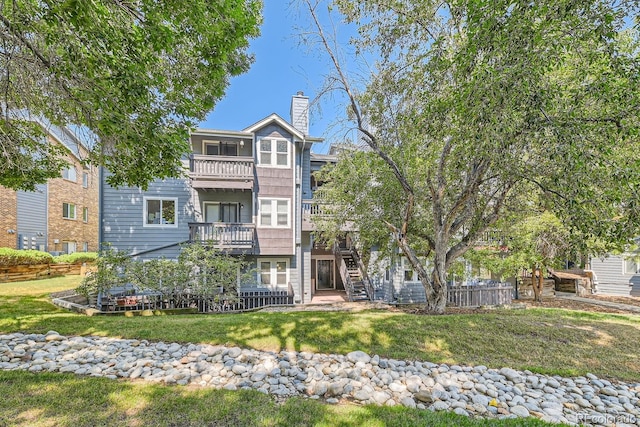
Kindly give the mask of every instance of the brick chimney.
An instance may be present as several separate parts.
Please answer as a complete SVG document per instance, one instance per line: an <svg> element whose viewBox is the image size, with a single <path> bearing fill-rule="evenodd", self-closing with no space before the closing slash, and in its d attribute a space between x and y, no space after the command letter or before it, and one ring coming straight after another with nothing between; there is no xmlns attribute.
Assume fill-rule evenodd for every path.
<svg viewBox="0 0 640 427"><path fill-rule="evenodd" d="M308 135L309 131L309 99L302 91L298 91L297 94L292 97L291 108L290 115L291 113L291 124L304 135Z"/></svg>

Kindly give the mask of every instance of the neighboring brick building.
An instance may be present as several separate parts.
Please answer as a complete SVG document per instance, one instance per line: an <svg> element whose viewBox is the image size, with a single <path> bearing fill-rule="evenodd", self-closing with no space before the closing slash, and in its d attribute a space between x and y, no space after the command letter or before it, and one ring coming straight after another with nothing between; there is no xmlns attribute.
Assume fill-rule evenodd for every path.
<svg viewBox="0 0 640 427"><path fill-rule="evenodd" d="M17 195L15 191L8 190L4 187L0 186L0 247L16 247L17 241L16 231L17 227L17 220L16 216L17 208Z"/></svg>
<svg viewBox="0 0 640 427"><path fill-rule="evenodd" d="M85 168L74 156L69 156L67 160L74 163L75 172L69 173L70 168L64 171L64 177L50 180L48 184L48 250L55 252L59 251L67 253L75 252L98 251L98 216L99 212L98 201L98 184L97 168Z"/></svg>
<svg viewBox="0 0 640 427"><path fill-rule="evenodd" d="M62 173L62 177L49 180L46 184L39 185L35 192L15 191L0 186L0 247L9 247L19 249L36 249L56 253L67 253L98 250L98 218L99 214L98 201L98 168L85 168L80 159L86 155L86 150L69 130L48 125L49 142L63 145L67 150L66 159L70 165Z"/></svg>

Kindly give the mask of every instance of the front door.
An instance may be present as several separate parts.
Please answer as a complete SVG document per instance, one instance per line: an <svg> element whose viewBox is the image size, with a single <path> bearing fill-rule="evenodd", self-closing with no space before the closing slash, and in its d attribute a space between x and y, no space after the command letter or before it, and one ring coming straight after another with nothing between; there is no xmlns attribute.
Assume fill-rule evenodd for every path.
<svg viewBox="0 0 640 427"><path fill-rule="evenodd" d="M334 260L316 260L316 290L331 289L335 289L334 274Z"/></svg>

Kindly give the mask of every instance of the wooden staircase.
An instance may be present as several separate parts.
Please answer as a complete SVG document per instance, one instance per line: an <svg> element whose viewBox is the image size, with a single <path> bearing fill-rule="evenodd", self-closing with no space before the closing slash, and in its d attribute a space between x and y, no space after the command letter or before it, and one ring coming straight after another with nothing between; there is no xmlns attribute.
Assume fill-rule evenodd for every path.
<svg viewBox="0 0 640 427"><path fill-rule="evenodd" d="M342 248L336 245L334 248L334 254L338 263L341 276L349 301L369 301L373 300L373 288L366 272L366 269L359 256L355 248Z"/></svg>

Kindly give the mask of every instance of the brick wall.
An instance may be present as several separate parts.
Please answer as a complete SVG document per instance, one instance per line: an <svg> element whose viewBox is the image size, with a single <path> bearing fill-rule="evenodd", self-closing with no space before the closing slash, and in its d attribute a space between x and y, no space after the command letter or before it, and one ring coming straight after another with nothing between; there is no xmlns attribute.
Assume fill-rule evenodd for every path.
<svg viewBox="0 0 640 427"><path fill-rule="evenodd" d="M17 248L17 234L12 234L8 233L8 230L17 230L17 193L14 191L4 187L0 186L0 247L4 247Z"/></svg>
<svg viewBox="0 0 640 427"><path fill-rule="evenodd" d="M76 180L72 181L62 178L53 179L49 181L49 193L48 210L49 214L48 247L49 251L63 251L63 242L75 242L77 252L83 251L83 243L88 242L88 251L98 251L98 245L98 168L85 169L77 159L70 156L66 159L75 165L76 173ZM75 204L76 219L69 219L63 218L63 203ZM88 208L88 221L83 221L83 208ZM83 172L88 174L87 189L83 185ZM54 243L56 239L59 243Z"/></svg>

